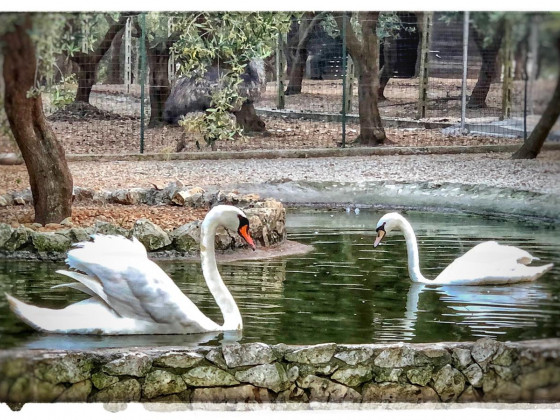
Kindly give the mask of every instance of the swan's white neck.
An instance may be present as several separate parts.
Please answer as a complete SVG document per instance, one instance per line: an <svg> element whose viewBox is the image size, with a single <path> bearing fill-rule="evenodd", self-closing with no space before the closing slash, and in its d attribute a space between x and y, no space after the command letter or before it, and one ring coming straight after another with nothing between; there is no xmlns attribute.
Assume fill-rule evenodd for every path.
<svg viewBox="0 0 560 420"><path fill-rule="evenodd" d="M242 318L239 310L233 297L220 276L217 266L215 256L215 248L214 244L216 231L219 224L217 220L219 216L217 213L209 217L206 217L201 226L201 262L204 278L210 291L219 307L223 315L224 323L221 328L224 330L238 330L242 328Z"/></svg>
<svg viewBox="0 0 560 420"><path fill-rule="evenodd" d="M412 227L406 219L399 217L397 220L397 224L403 233L406 241L407 249L409 274L413 282L422 283L429 283L432 281L425 278L420 272L419 255L416 236Z"/></svg>

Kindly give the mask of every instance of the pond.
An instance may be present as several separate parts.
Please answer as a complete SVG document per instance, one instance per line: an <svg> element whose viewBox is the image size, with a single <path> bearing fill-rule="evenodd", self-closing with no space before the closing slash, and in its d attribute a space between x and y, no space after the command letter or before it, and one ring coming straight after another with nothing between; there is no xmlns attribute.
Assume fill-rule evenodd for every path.
<svg viewBox="0 0 560 420"><path fill-rule="evenodd" d="M313 245L314 250L308 254L264 260L220 264L220 271L239 306L244 320L244 330L240 336L232 333L180 336L83 337L40 334L29 329L10 312L3 294L7 292L27 302L57 308L83 299L85 295L73 289L49 289L66 280L54 271L64 267L64 263L0 261L0 348L22 347L31 348L87 348L102 347L215 344L226 341L307 344L330 342L351 344L405 341L412 342L469 341L489 336L502 341L560 337L560 226L540 221L443 213L405 212L418 235L421 269L426 278L433 278L453 260L481 241L492 240L521 247L541 259L541 263L554 262L556 267L535 282L506 286L462 287L414 285L409 281L404 237L398 232L389 233L383 246L372 248L375 222L386 211L362 210L357 214L353 211L302 210L288 210L287 226L289 239ZM199 264L179 261L158 261L162 267L188 296L212 319L221 322L221 315L204 282Z"/></svg>

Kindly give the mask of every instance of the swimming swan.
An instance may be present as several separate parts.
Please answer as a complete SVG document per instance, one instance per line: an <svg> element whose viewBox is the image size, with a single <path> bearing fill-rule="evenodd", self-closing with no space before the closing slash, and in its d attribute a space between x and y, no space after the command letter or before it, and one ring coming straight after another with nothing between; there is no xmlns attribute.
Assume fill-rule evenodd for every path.
<svg viewBox="0 0 560 420"><path fill-rule="evenodd" d="M50 309L33 306L22 302L7 294L7 298L14 313L26 323L36 329L44 332L70 334L122 335L129 334L182 334L242 329L242 318L235 301L222 280L217 268L214 249L215 234L218 226L223 226L240 234L254 251L255 246L249 232L249 221L242 211L233 206L219 205L210 210L201 225L200 255L204 278L223 315L224 323L220 326L203 314L160 267L148 259L145 247L135 238L130 240L121 236L93 235L94 242L82 242L68 252L66 262L70 267L82 272L62 270L56 271L77 281L53 287L72 287L88 294L92 297L61 309Z"/></svg>
<svg viewBox="0 0 560 420"><path fill-rule="evenodd" d="M477 245L453 262L446 268L433 280L427 279L420 273L418 248L415 234L411 225L404 217L397 213L387 213L378 221L376 229L377 235L373 247L377 247L386 234L395 229L400 229L404 234L407 246L409 275L413 282L436 285L492 285L534 281L552 268L553 264L548 264L536 267L531 267L526 265L537 259L522 249L511 246L501 245L494 241L488 241Z"/></svg>

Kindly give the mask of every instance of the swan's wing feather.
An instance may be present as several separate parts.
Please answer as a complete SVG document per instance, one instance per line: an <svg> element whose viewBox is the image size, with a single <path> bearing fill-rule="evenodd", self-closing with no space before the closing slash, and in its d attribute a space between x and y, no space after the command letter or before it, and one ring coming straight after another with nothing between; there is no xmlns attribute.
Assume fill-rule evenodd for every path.
<svg viewBox="0 0 560 420"><path fill-rule="evenodd" d="M54 289L66 287L75 289L87 294L92 297L98 297L89 288L81 283L76 282L73 282L69 283L60 284L52 286L51 285L51 289Z"/></svg>
<svg viewBox="0 0 560 420"><path fill-rule="evenodd" d="M521 281L533 281L549 269L549 266L531 267L527 266L534 258L528 252L513 246L499 244L494 241L489 241L477 245L453 262L434 280L440 283L457 284L503 284Z"/></svg>
<svg viewBox="0 0 560 420"><path fill-rule="evenodd" d="M108 305L121 316L157 323L176 323L186 326L197 324L213 323L184 295L176 285L158 265L148 259L145 249L141 243L135 239L131 240L122 237L94 235L94 242L81 243L79 247L69 251L67 260L71 262L72 266L86 272L100 282Z"/></svg>
<svg viewBox="0 0 560 420"><path fill-rule="evenodd" d="M75 280L80 284L84 286L84 288L79 288L75 286L71 286L86 293L92 296L96 296L98 297L107 304L109 304L106 293L103 289L103 285L99 279L93 276L71 271L65 270L57 270L56 272L60 274L67 276ZM74 284L73 282L68 284ZM58 285L61 287L64 285Z"/></svg>

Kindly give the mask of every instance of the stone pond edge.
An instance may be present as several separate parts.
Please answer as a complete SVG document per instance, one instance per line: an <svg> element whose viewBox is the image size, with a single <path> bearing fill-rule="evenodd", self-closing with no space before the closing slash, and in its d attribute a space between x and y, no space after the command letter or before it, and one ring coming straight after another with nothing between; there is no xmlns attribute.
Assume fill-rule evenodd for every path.
<svg viewBox="0 0 560 420"><path fill-rule="evenodd" d="M560 339L552 339L501 343L487 337L474 342L415 344L403 343L350 345L327 343L309 346L255 343L229 343L218 346L106 349L77 351L45 350L6 350L0 352L0 401L13 404L33 402L150 402L173 403L297 403L305 404L326 403L474 403L478 402L529 403L551 403L560 401Z"/></svg>

